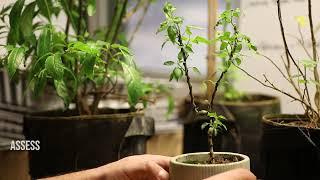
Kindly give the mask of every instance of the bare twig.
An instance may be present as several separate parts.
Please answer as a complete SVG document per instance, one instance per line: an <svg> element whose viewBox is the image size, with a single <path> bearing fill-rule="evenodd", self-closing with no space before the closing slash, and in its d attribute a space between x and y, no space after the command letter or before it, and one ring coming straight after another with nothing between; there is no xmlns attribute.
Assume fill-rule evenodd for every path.
<svg viewBox="0 0 320 180"><path fill-rule="evenodd" d="M132 44L130 43L132 42L134 38L136 33L137 33L140 28L147 13L151 3L151 0L147 0L145 7L144 5L143 13L139 20L138 21L137 25L136 25L134 30L128 42L128 44Z"/></svg>
<svg viewBox="0 0 320 180"><path fill-rule="evenodd" d="M312 107L302 100L294 96L289 93L278 88L272 83L267 79L264 80L270 84L268 84L264 82L263 82L254 76L252 75L242 68L233 63L233 65L239 69L243 72L248 76L256 81L262 85L268 88L270 88L285 95L289 97L295 101L297 101L305 105L308 109L308 110L313 111L313 113L319 114L312 108ZM266 78L265 74L264 77Z"/></svg>
<svg viewBox="0 0 320 180"><path fill-rule="evenodd" d="M284 45L287 62L287 68L290 69L290 60L292 61L296 68L303 78L304 80L304 92L306 92L306 97L309 104L311 104L311 102L308 88L307 84L307 80L306 73L305 75L301 69L298 64L293 57L289 49L286 38L283 24L282 19L281 5L280 0L277 0L278 13L278 17L280 25L281 33ZM288 73L289 79L291 76L290 70L289 69Z"/></svg>
<svg viewBox="0 0 320 180"><path fill-rule="evenodd" d="M318 57L317 52L317 48L316 46L317 44L314 33L313 21L312 14L312 7L311 0L308 0L308 15L309 19L310 31L312 43L312 53L313 61L315 61L316 62L313 70L314 76L315 81L318 83L320 82L319 79L319 75L317 67ZM316 91L314 99L315 99L314 101L317 108L317 111L319 114L320 110L320 88L317 84L316 87Z"/></svg>

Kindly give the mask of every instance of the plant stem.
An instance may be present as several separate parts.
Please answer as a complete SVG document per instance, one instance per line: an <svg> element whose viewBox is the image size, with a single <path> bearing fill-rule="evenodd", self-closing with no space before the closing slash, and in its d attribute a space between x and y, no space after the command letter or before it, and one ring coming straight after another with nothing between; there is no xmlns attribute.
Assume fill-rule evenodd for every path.
<svg viewBox="0 0 320 180"><path fill-rule="evenodd" d="M209 163L213 164L215 163L214 156L213 141L213 136L212 131L208 131L208 136L206 137L208 137L209 153L210 158L209 159ZM212 124L212 120L210 120L211 122Z"/></svg>
<svg viewBox="0 0 320 180"><path fill-rule="evenodd" d="M81 34L82 24L83 14L82 10L83 12L83 0L80 0L78 1L79 3L78 11L79 15L78 28L77 31L78 29L77 34L79 37Z"/></svg>
<svg viewBox="0 0 320 180"><path fill-rule="evenodd" d="M120 15L117 22L115 31L113 37L111 41L111 43L114 43L116 41L119 31L120 28L122 23L122 20L125 14L127 5L128 4L128 0L124 0L121 10Z"/></svg>
<svg viewBox="0 0 320 180"><path fill-rule="evenodd" d="M119 30L121 26L123 17L124 17L126 11L127 3L128 5L128 0L124 0L124 1L120 7L119 4L116 5L117 8L116 9L114 16L116 16L116 14L120 13L116 23L115 22L115 27L110 28L112 29L115 28L115 29L112 35L111 42L109 43L113 44L116 40L118 36ZM91 108L92 114L96 114L97 112L99 103L104 96L106 96L106 94L104 93L99 93L94 96L94 99L92 105L92 110ZM102 91L105 90L105 85L102 86L102 87L98 89L98 91ZM108 63L106 63L105 67L106 71L107 71L108 67ZM110 58L109 54L108 54L106 59L108 60ZM111 34L110 30L107 34L107 36L109 36L109 34ZM115 19L113 19L112 22L113 24ZM110 37L106 37L108 39L110 39ZM105 74L105 76L107 76L107 72ZM119 3L121 2L117 2Z"/></svg>
<svg viewBox="0 0 320 180"><path fill-rule="evenodd" d="M294 64L296 68L300 74L303 78L305 82L304 85L305 89L304 92L306 92L307 100L310 106L311 104L310 97L308 88L307 83L307 81L306 74L304 74L299 66L293 57L289 49L286 38L283 24L282 19L281 5L280 0L277 0L278 13L278 17L280 25L282 39L284 44L285 51L287 62L288 69L290 69L290 59ZM308 108L307 111L309 110Z"/></svg>
<svg viewBox="0 0 320 180"><path fill-rule="evenodd" d="M198 112L198 109L196 104L195 103L193 92L193 88L191 82L189 73L188 69L187 62L188 57L187 57L185 49L183 48L184 46L182 39L182 34L181 36L180 28L177 28L178 32L178 41L180 47L181 47L180 51L181 50L183 58L183 64L185 72L185 74L187 81L189 92L189 94L191 101L192 106L194 111L197 112Z"/></svg>
<svg viewBox="0 0 320 180"><path fill-rule="evenodd" d="M139 19L137 24L128 42L128 44L132 44L131 43L133 40L135 36L135 35L138 31L141 26L144 19L147 13L151 3L151 0L147 0L145 7L144 5L143 13L140 19Z"/></svg>
<svg viewBox="0 0 320 180"><path fill-rule="evenodd" d="M227 69L221 73L221 74L219 78L216 83L215 88L214 86L214 90L211 96L210 106L210 110L212 110L213 106L214 99L216 95L219 85L224 76L228 71L229 68Z"/></svg>
<svg viewBox="0 0 320 180"><path fill-rule="evenodd" d="M68 41L69 30L70 26L70 20L71 16L70 18L69 14L67 14L67 20L65 29L66 39ZM69 0L68 3L68 8L72 6L72 0Z"/></svg>
<svg viewBox="0 0 320 180"><path fill-rule="evenodd" d="M316 62L313 70L314 76L316 82L319 83L319 76L317 62L318 61L317 57L317 44L314 33L313 19L312 16L312 7L311 0L308 0L308 15L309 19L310 31L312 43L312 47L313 53L312 51L313 56L312 56L314 61ZM314 99L315 99L315 104L317 108L318 114L320 111L320 88L317 84L316 86L316 91ZM316 123L318 120L317 118Z"/></svg>

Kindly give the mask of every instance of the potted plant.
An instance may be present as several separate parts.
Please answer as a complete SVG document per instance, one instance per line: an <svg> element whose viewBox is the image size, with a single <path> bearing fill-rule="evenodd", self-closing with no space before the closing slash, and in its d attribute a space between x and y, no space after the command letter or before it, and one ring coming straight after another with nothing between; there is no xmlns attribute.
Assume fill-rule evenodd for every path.
<svg viewBox="0 0 320 180"><path fill-rule="evenodd" d="M214 100L219 86L223 78L229 71L231 64L235 63L240 64L242 59L241 53L243 45L253 51L257 51L255 47L250 41L248 37L239 32L238 28L234 21L239 17L240 13L239 9L224 11L219 17L216 28L227 23L232 26L232 31L219 32L214 40L207 40L206 38L198 36L194 36L192 30L198 28L193 26L187 26L183 27L183 18L175 15L174 13L176 9L171 3L166 3L163 9L166 19L161 24L158 32L165 32L167 40L165 42L169 42L177 48L179 52L175 61L169 60L163 64L167 66L173 67L172 71L170 75L170 80L179 80L185 78L188 86L190 99L193 113L195 119L206 119L207 121L200 126L207 133L207 140L210 152L185 154L173 158L170 165L170 178L174 180L176 179L193 180L203 179L218 173L226 171L231 169L240 167L250 169L250 161L248 157L242 154L222 152L214 152L213 148L215 137L218 133L218 131L223 131L227 127L222 123L225 121L225 117L216 113L214 104ZM221 72L208 100L205 107L198 105L193 94L193 89L189 72L190 67L188 65L190 55L193 53L193 45L201 43L212 43L213 41L225 44L224 48L220 48L219 55L224 55L229 65L224 67L223 71ZM192 67L193 71L198 72L200 71L195 67Z"/></svg>
<svg viewBox="0 0 320 180"><path fill-rule="evenodd" d="M35 112L26 116L24 122L24 133L27 140L40 140L41 151L30 151L30 173L33 178L37 178L84 169L96 167L115 160L124 155L137 152L133 151L122 153L123 146L136 144L136 142L127 142L125 136L149 136L153 133L154 127L153 120L144 116L140 103L146 106L152 93L166 90L162 86L143 82L141 74L135 65L133 55L128 47L123 44L119 36L123 19L126 15L128 0L117 1L111 23L101 41L88 32L88 16L95 13L95 0L79 1L71 0L65 1L37 0L31 1L17 0L14 4L4 8L2 14L2 20L7 28L7 43L6 47L7 53L1 63L7 70L10 79L15 80L20 75L27 77L28 87L36 97L43 96L46 88L51 87L56 94L64 101L65 109L46 112ZM101 108L102 100L113 94L124 96L116 90L120 80L127 88L126 99L131 109L119 109ZM62 31L55 27L53 23L54 16L58 16L61 12L66 14L67 20L66 26ZM128 131L129 126L136 126L135 132ZM145 147L139 146L140 150Z"/></svg>
<svg viewBox="0 0 320 180"><path fill-rule="evenodd" d="M318 64L319 63L318 44L315 32L311 0L306 1L307 11L307 18L299 16L298 20L300 35L297 39L307 57L305 60L300 60L292 54L293 50L288 46L287 35L282 16L282 1L277 0L277 12L284 49L283 64L277 64L275 60L266 56L262 56L271 63L292 88L294 92L291 92L287 89L283 89L274 82L270 80L266 74L263 75L264 80L261 80L241 67L237 66L242 71L262 85L284 95L301 104L305 111L298 114L271 114L263 116L262 156L264 164L264 179L319 179L320 175L318 171L320 167L320 133L319 129L320 125L319 117L320 109L320 96ZM303 34L301 30L304 25L308 25L310 33ZM307 45L310 40L310 46Z"/></svg>
<svg viewBox="0 0 320 180"><path fill-rule="evenodd" d="M215 110L226 117L228 120L225 125L229 128L229 132L220 134L218 142L215 147L216 150L231 151L246 154L251 157L251 169L257 177L262 176L262 170L260 156L260 144L262 133L262 116L266 114L280 113L280 100L276 97L265 94L255 93L243 92L236 88L235 84L238 80L239 75L239 70L231 64L228 72L224 76L221 82L221 86L219 89L216 100L214 102ZM204 151L206 148L206 142L200 140L206 135L198 128L202 121L194 121L191 114L188 116L189 113L194 113L190 109L190 97L185 102L185 108L180 114L185 118L184 129L184 153ZM230 66L229 63L224 54L216 54L221 60L219 69L223 69L227 66ZM220 30L227 33L231 27L229 23L221 24ZM205 97L202 95L195 95L199 97L196 103L205 105ZM226 5L225 9L229 11L232 7L232 4L230 0L225 0ZM204 81L202 86L206 87L206 85L212 83L209 81ZM219 48L223 49L226 44L221 43ZM236 20L235 23L239 23Z"/></svg>

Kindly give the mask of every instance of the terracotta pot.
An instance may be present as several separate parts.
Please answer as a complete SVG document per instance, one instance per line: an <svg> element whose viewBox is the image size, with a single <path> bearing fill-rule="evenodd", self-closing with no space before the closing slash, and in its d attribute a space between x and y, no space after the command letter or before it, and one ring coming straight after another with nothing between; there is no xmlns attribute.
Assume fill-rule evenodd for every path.
<svg viewBox="0 0 320 180"><path fill-rule="evenodd" d="M170 163L170 180L201 180L217 174L238 168L242 168L250 170L250 160L248 156L236 153L224 152L215 152L216 155L222 155L237 156L237 158L241 160L237 162L228 163L224 164L194 164L184 163L187 161L206 161L209 157L209 152L201 152L197 153L193 153L180 155L173 158Z"/></svg>

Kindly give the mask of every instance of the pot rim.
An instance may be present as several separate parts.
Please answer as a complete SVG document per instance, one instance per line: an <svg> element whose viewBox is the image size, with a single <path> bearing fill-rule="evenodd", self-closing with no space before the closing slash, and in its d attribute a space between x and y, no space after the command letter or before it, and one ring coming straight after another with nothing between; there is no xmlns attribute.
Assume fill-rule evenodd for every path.
<svg viewBox="0 0 320 180"><path fill-rule="evenodd" d="M214 105L219 105L236 106L258 106L274 104L280 103L280 100L278 96L271 95L267 94L257 93L247 93L248 95L253 96L262 96L270 98L270 99L255 101L249 101L245 102L241 101L234 101L218 100L214 101ZM195 101L197 101L200 103L204 102L203 101L202 99L196 98ZM188 96L188 98L185 100L188 102L190 101Z"/></svg>
<svg viewBox="0 0 320 180"><path fill-rule="evenodd" d="M214 154L223 154L239 156L243 158L241 161L228 163L222 164L191 164L179 162L178 163L177 159L180 158L191 155L201 155L205 154L206 155L210 153L208 152L197 152L195 153L189 153L176 156L171 159L170 162L172 164L183 166L196 167L218 167L232 165L238 164L242 164L248 161L250 161L250 158L247 156L242 154L230 152L214 152Z"/></svg>
<svg viewBox="0 0 320 180"><path fill-rule="evenodd" d="M276 122L275 120L277 119L281 119L286 120L296 118L298 119L299 118L302 120L308 120L309 118L302 114L267 114L262 117L262 122L268 124L268 125L272 125L277 127L298 128L303 128L319 130L320 128L306 127L292 125L288 124L284 124Z"/></svg>
<svg viewBox="0 0 320 180"><path fill-rule="evenodd" d="M97 120L102 119L104 120L109 119L114 119L115 117L120 118L125 118L138 116L142 116L144 115L144 111L138 111L136 112L120 113L110 114L106 114L88 115L84 115L66 116L56 116L32 115L25 115L25 118L32 118L32 120L40 120L44 119L49 120L58 120L56 119L65 120L89 120L93 119Z"/></svg>

